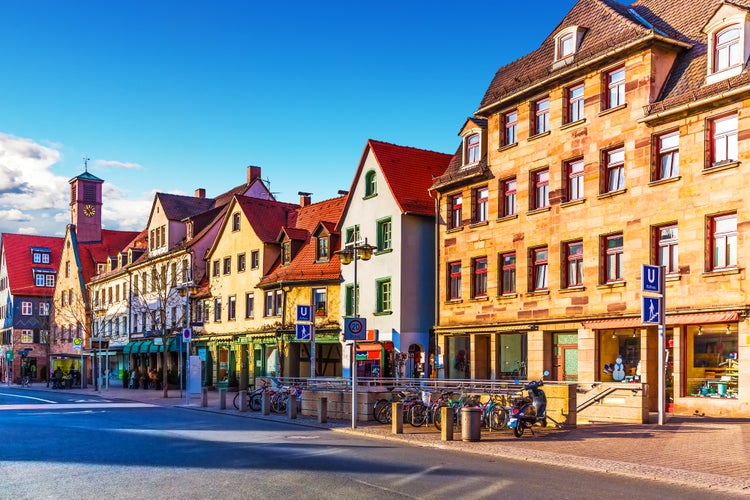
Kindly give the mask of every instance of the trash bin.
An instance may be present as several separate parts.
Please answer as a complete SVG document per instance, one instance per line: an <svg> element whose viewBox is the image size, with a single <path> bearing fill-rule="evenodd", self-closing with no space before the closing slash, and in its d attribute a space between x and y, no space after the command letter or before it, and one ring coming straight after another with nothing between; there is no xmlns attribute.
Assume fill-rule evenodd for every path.
<svg viewBox="0 0 750 500"><path fill-rule="evenodd" d="M463 407L460 412L461 424L462 441L479 441L481 436L481 409L477 407Z"/></svg>

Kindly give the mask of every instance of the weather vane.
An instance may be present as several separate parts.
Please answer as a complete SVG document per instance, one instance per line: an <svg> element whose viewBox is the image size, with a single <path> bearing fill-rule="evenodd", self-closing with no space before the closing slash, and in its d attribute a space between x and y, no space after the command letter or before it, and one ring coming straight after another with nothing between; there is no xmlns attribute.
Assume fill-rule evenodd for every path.
<svg viewBox="0 0 750 500"><path fill-rule="evenodd" d="M85 156L83 158L85 170L86 173L88 173L88 161L91 159Z"/></svg>

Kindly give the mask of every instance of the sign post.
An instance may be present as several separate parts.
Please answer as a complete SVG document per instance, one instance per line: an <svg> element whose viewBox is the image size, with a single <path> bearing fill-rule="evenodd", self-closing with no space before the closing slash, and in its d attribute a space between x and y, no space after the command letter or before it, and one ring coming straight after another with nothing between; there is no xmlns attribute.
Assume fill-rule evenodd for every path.
<svg viewBox="0 0 750 500"><path fill-rule="evenodd" d="M297 340L306 340L310 342L310 378L314 379L316 375L315 331L314 318L312 314L312 307L308 305L301 305L297 304L297 314L296 335Z"/></svg>
<svg viewBox="0 0 750 500"><path fill-rule="evenodd" d="M185 395L186 399L185 403L188 407L190 398L190 387L189 389L190 380L189 376L190 372L190 365L189 344L192 339L192 332L191 328L185 328L182 333L182 340L185 345L185 385L186 383L185 391ZM180 352L180 358L182 355Z"/></svg>
<svg viewBox="0 0 750 500"><path fill-rule="evenodd" d="M642 292L652 294L654 296L642 296L642 323L647 324L658 324L658 425L664 425L666 390L665 356L666 310L666 295L665 291L666 281L666 267L643 264L642 269Z"/></svg>

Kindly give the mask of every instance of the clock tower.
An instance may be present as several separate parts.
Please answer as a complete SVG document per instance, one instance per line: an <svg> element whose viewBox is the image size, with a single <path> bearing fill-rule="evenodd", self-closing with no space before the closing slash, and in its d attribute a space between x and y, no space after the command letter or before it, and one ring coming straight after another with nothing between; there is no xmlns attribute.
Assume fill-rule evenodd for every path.
<svg viewBox="0 0 750 500"><path fill-rule="evenodd" d="M102 192L102 180L91 174L87 171L70 180L71 189L70 204L71 223L75 225L77 241L81 243L92 243L101 241L101 231L102 227L101 220Z"/></svg>

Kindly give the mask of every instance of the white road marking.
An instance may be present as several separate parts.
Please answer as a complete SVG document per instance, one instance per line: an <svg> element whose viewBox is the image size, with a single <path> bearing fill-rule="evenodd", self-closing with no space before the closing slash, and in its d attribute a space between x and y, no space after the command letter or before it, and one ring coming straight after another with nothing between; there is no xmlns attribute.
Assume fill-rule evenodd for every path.
<svg viewBox="0 0 750 500"><path fill-rule="evenodd" d="M138 408L157 407L158 405L143 403L89 403L67 404L62 403L53 405L39 404L28 404L6 405L0 405L0 411L21 410L52 410L57 411L63 409L75 409L79 410L84 409L119 408Z"/></svg>
<svg viewBox="0 0 750 500"><path fill-rule="evenodd" d="M440 469L442 466L433 466L422 471L406 476L399 480L394 482L395 485L402 485L419 479L423 476L431 473Z"/></svg>
<svg viewBox="0 0 750 500"><path fill-rule="evenodd" d="M355 478L352 479L358 483L390 493L400 496L405 497L416 499L419 499L423 497L418 497L407 494L404 492L400 491L390 488L382 486Z"/></svg>
<svg viewBox="0 0 750 500"><path fill-rule="evenodd" d="M16 398L29 399L43 402L48 403L54 404L57 402L53 401L31 396L26 396L13 393L0 393L0 396L7 396Z"/></svg>

